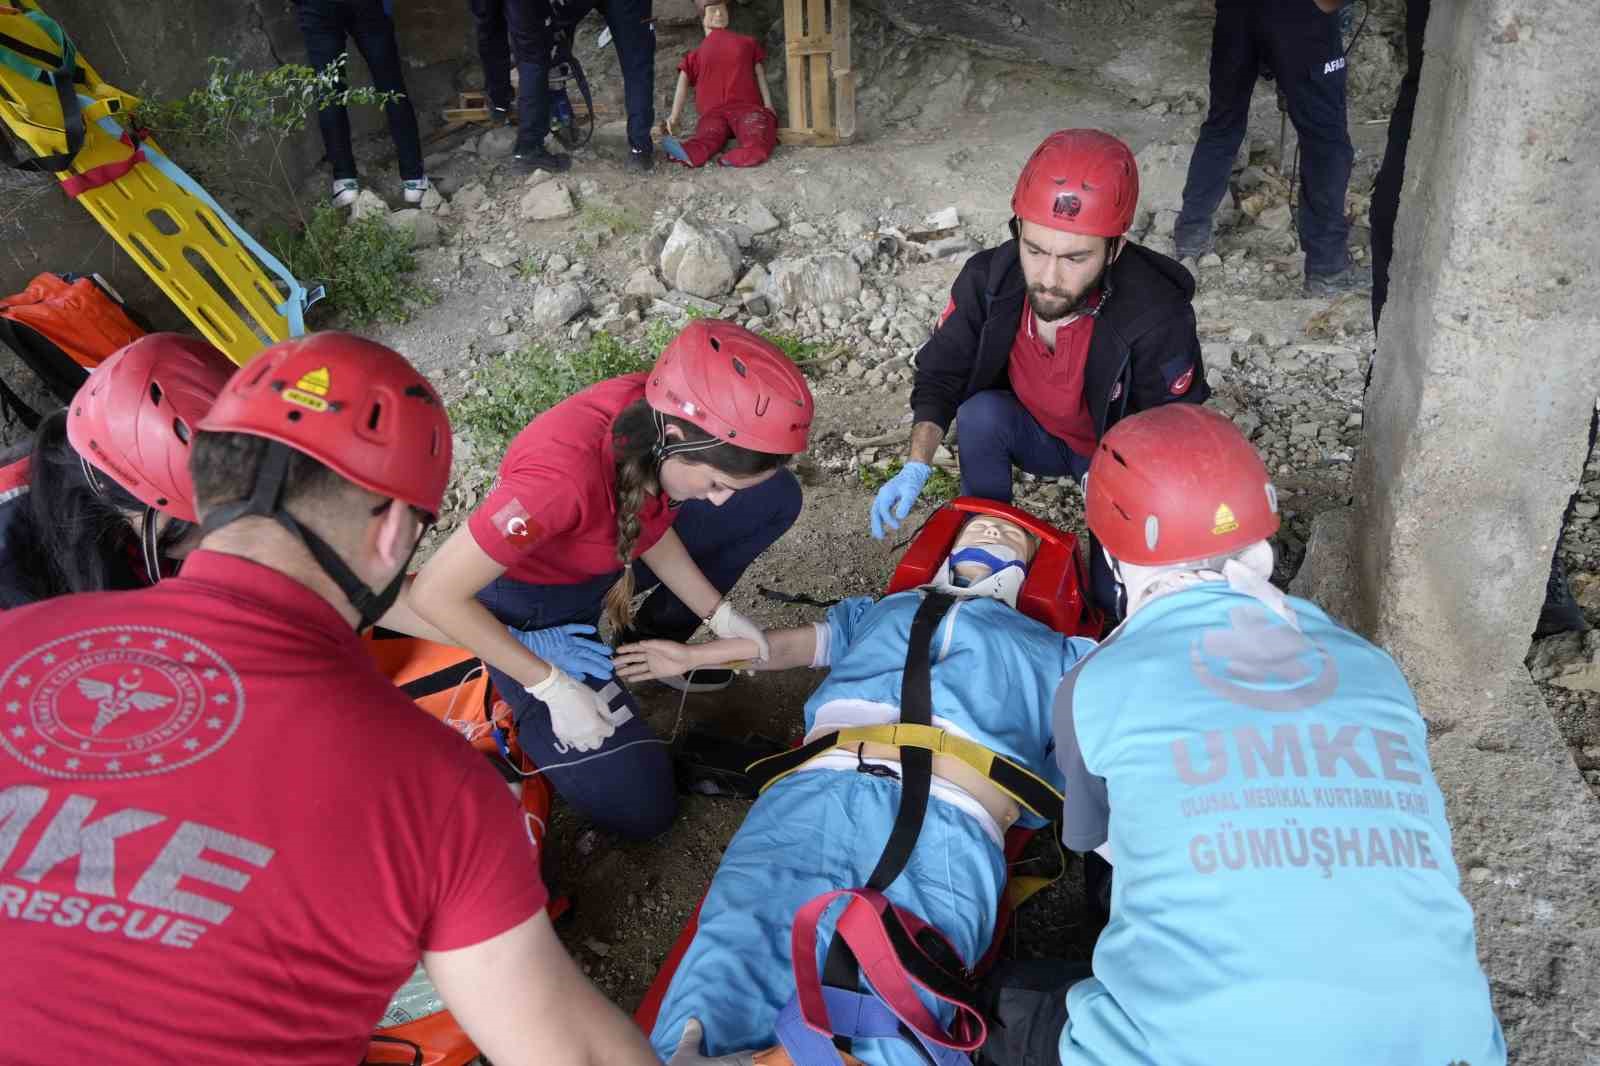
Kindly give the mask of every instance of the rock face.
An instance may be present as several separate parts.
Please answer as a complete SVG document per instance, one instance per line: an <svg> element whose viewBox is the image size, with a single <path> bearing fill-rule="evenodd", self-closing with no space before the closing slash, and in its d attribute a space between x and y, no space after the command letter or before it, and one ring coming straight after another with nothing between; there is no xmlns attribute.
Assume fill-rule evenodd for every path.
<svg viewBox="0 0 1600 1066"><path fill-rule="evenodd" d="M1168 211L1176 212L1181 209L1183 187L1186 179L1189 160L1193 148L1193 144L1158 143L1147 146L1136 154L1139 179L1138 215Z"/></svg>
<svg viewBox="0 0 1600 1066"><path fill-rule="evenodd" d="M1161 7L1174 8L1180 5L1151 0L1129 0L1116 4L1101 4L1086 0L1014 0L1004 5L971 0L866 0L864 5L874 9L904 31L916 36L939 36L1018 54L1059 67L1090 69L1098 66L1116 51L1105 43L1108 36L1128 38L1128 28Z"/></svg>
<svg viewBox="0 0 1600 1066"><path fill-rule="evenodd" d="M1584 633L1565 633L1542 640L1534 645L1528 664L1530 673L1534 679L1570 690L1595 692L1600 691L1600 631L1590 630Z"/></svg>
<svg viewBox="0 0 1600 1066"><path fill-rule="evenodd" d="M395 212L387 217L387 221L392 227L406 231L411 235L413 248L431 248L439 242L440 234L439 224L433 214L415 208Z"/></svg>
<svg viewBox="0 0 1600 1066"><path fill-rule="evenodd" d="M838 304L855 299L860 294L862 286L859 266L847 256L833 254L793 258L780 258L769 264L767 277L758 290L773 308L784 310Z"/></svg>
<svg viewBox="0 0 1600 1066"><path fill-rule="evenodd" d="M675 223L660 253L660 264L662 275L669 287L703 298L719 297L730 292L739 276L742 259L736 239L730 232L707 224L692 215L684 215Z"/></svg>
<svg viewBox="0 0 1600 1066"><path fill-rule="evenodd" d="M552 330L565 324L589 307L589 297L576 282L565 282L558 285L539 289L535 295L530 315L531 323L537 330Z"/></svg>
<svg viewBox="0 0 1600 1066"><path fill-rule="evenodd" d="M524 221L541 221L570 217L577 212L567 187L562 182L544 182L532 188L522 196L518 206L518 217Z"/></svg>

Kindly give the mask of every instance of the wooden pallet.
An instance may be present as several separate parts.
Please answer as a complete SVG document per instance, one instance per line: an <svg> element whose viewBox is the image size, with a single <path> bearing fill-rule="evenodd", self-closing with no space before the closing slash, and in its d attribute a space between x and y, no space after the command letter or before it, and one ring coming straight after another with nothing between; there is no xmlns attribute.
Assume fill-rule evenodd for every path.
<svg viewBox="0 0 1600 1066"><path fill-rule="evenodd" d="M786 41L788 125L779 130L780 144L803 146L834 146L852 141L856 132L855 79L851 63L850 0L784 0L784 20Z"/></svg>

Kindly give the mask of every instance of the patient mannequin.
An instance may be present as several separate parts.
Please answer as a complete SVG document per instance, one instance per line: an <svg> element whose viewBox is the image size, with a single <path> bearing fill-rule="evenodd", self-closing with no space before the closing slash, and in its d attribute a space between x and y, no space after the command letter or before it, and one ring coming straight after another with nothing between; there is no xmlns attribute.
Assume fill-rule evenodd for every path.
<svg viewBox="0 0 1600 1066"><path fill-rule="evenodd" d="M767 52L756 39L728 30L729 12L724 0L698 0L706 41L682 60L662 148L670 157L690 167L702 167L732 138L737 144L718 160L724 166L753 167L768 160L777 143L778 118L772 104L763 64ZM693 134L682 140L677 136L682 127L684 109L690 87L694 88L698 121Z"/></svg>

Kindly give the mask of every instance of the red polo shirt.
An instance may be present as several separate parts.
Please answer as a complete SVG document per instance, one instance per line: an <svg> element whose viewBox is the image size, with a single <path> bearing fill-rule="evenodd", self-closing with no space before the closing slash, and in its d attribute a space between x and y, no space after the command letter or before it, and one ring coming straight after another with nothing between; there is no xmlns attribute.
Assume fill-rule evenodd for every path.
<svg viewBox="0 0 1600 1066"><path fill-rule="evenodd" d="M678 70L688 75L689 84L694 87L696 110L701 117L723 108L746 110L765 106L754 73L755 64L766 61L767 54L762 44L753 38L724 29L716 29L707 35L703 44L685 55Z"/></svg>
<svg viewBox="0 0 1600 1066"><path fill-rule="evenodd" d="M8 1024L0 1060L33 1063L332 1063L359 1061L374 1023L423 952L459 949L498 936L537 913L547 899L519 807L481 755L399 693L366 655L350 625L307 586L241 557L202 551L189 556L180 576L143 590L61 596L0 615L0 995Z"/></svg>
<svg viewBox="0 0 1600 1066"><path fill-rule="evenodd" d="M1058 327L1053 351L1038 337L1036 319L1031 305L1025 305L1010 355L1008 371L1013 390L1024 407L1047 432L1066 443L1072 450L1082 456L1092 456L1096 443L1094 420L1088 406L1084 385L1087 357L1095 319L1085 312ZM1098 306L1099 294L1091 298L1091 306Z"/></svg>
<svg viewBox="0 0 1600 1066"><path fill-rule="evenodd" d="M478 547L506 569L507 578L535 585L573 585L618 571L617 546L616 477L611 425L621 410L644 397L646 374L641 372L603 381L580 392L535 418L512 442L500 466L496 485L469 518L468 527ZM633 549L634 558L655 545L676 517L664 494L646 495L639 515L641 529Z"/></svg>

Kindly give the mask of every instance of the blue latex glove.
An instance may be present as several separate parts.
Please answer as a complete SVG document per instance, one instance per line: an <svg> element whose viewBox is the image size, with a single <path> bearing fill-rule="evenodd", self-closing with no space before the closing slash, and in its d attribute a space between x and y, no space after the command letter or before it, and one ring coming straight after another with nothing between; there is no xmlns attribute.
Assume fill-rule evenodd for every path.
<svg viewBox="0 0 1600 1066"><path fill-rule="evenodd" d="M546 662L574 677L588 675L600 681L613 676L612 648L605 643L584 638L578 634L596 634L594 625L574 623L530 631L522 631L508 626L508 631L528 650Z"/></svg>
<svg viewBox="0 0 1600 1066"><path fill-rule="evenodd" d="M886 537L885 527L895 530L899 529L899 520L904 520L932 473L931 465L910 460L901 470L878 490L871 512L871 533L877 539L882 541Z"/></svg>

